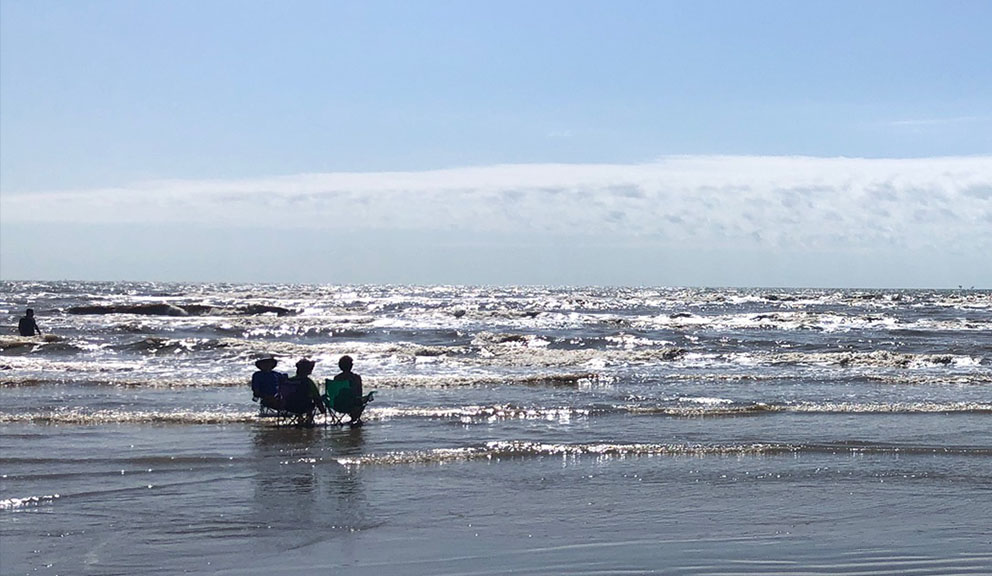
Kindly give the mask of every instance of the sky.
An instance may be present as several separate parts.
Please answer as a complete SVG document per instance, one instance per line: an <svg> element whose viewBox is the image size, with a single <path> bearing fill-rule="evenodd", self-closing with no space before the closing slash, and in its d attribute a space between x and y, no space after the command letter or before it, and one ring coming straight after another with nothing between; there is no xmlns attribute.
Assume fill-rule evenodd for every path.
<svg viewBox="0 0 992 576"><path fill-rule="evenodd" d="M317 1L0 1L0 280L122 280L353 283L992 288L992 25L992 3L984 1L737 1L345 2Z"/></svg>

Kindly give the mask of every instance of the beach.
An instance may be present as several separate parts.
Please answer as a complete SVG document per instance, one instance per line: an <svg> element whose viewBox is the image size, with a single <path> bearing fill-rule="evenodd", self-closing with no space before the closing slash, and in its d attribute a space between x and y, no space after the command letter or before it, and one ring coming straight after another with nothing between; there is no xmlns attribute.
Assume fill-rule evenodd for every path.
<svg viewBox="0 0 992 576"><path fill-rule="evenodd" d="M992 292L986 290L873 290L377 286L2 282L0 308L10 326L31 305L46 336L0 339L0 573L7 574L282 574L344 570L359 574L975 574L992 573ZM279 427L259 417L248 386L255 357L275 353L286 372L300 356L316 360L315 380L334 377L338 357L351 354L368 390L377 391L364 426Z"/></svg>

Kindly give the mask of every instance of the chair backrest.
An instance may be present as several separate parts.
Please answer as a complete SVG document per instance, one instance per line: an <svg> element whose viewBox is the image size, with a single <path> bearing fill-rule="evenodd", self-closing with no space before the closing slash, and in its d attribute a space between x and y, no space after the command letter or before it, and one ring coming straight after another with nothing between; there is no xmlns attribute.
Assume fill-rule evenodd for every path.
<svg viewBox="0 0 992 576"><path fill-rule="evenodd" d="M342 390L350 390L350 381L346 380L347 379L337 380L325 379L325 396L332 406L335 399Z"/></svg>
<svg viewBox="0 0 992 576"><path fill-rule="evenodd" d="M285 409L290 412L299 413L308 412L313 409L313 402L306 381L292 377L280 383L280 395L283 400Z"/></svg>
<svg viewBox="0 0 992 576"><path fill-rule="evenodd" d="M285 374L273 371L266 372L258 371L253 374L251 385L253 392L256 397L274 396L279 392L279 388L282 382L287 378Z"/></svg>

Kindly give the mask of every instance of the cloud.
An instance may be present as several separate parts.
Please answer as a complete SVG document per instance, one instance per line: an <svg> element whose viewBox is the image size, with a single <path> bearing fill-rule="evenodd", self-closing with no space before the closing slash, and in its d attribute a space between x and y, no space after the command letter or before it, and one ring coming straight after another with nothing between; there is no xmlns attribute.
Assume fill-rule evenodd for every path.
<svg viewBox="0 0 992 576"><path fill-rule="evenodd" d="M676 156L642 164L541 164L501 165L415 172L333 173L237 180L166 180L116 188L24 194L4 193L0 200L0 222L207 224L214 227L343 231L437 231L464 235L495 234L541 237L586 237L638 244L685 244L716 248L729 246L795 250L866 249L876 246L905 249L992 250L992 193L992 156L908 159L718 156Z"/></svg>
<svg viewBox="0 0 992 576"><path fill-rule="evenodd" d="M981 123L990 121L992 118L985 116L958 116L956 117L928 118L918 119L906 119L888 122L889 126L898 127L919 128Z"/></svg>

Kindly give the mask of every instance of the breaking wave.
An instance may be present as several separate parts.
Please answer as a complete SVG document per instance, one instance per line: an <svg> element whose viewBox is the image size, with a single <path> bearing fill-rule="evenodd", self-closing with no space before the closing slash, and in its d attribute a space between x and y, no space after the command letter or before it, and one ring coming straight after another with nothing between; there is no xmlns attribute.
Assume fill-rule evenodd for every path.
<svg viewBox="0 0 992 576"><path fill-rule="evenodd" d="M51 494L53 495L33 496L19 498L13 497L0 500L0 510L12 510L40 506L50 504L62 497L58 494Z"/></svg>
<svg viewBox="0 0 992 576"><path fill-rule="evenodd" d="M788 352L771 354L764 360L771 365L791 364L796 365L815 365L845 367L919 368L948 366L961 367L973 367L981 364L983 359L970 356L950 354L921 354L899 353L882 350L867 352L792 353Z"/></svg>
<svg viewBox="0 0 992 576"><path fill-rule="evenodd" d="M798 412L831 414L829 413L846 414L911 413L959 413L992 414L992 403L970 402L937 403L927 402L898 402L893 403L803 403L784 407L784 410Z"/></svg>
<svg viewBox="0 0 992 576"><path fill-rule="evenodd" d="M688 418L755 416L778 413L871 415L878 414L992 414L992 403L988 402L809 403L787 404L769 404L763 403L735 404L726 400L702 402L685 399L674 405L598 405L583 407L530 407L505 404L453 406L393 407L376 407L367 409L364 419L371 420L411 419L453 420L465 423L529 420L565 421L614 415L653 416ZM75 408L66 410L11 412L0 413L0 423L70 424L85 425L151 423L185 425L252 423L267 422L254 410L180 409L152 411L113 409L89 410Z"/></svg>
<svg viewBox="0 0 992 576"><path fill-rule="evenodd" d="M0 414L0 423L27 423L53 425L65 424L86 425L127 424L170 424L189 425L249 423L258 421L257 412L233 412L210 410L137 411L119 410L93 410L73 409L71 410L40 411Z"/></svg>
<svg viewBox="0 0 992 576"><path fill-rule="evenodd" d="M607 443L561 444L520 441L487 442L484 446L460 448L441 448L429 450L385 453L338 459L339 463L348 466L413 464L442 464L450 462L477 460L494 460L553 456L572 457L587 456L610 457L643 456L696 456L719 455L757 455L795 452L797 448L791 445L761 444L698 445L694 444L621 444Z"/></svg>
<svg viewBox="0 0 992 576"><path fill-rule="evenodd" d="M278 306L255 304L233 307L191 304L149 303L147 304L123 304L74 306L66 309L66 313L74 315L98 315L125 314L155 316L183 317L190 316L232 316L236 315L247 316L270 314L278 316L293 316L299 312Z"/></svg>
<svg viewBox="0 0 992 576"><path fill-rule="evenodd" d="M847 452L851 454L900 454L977 456L982 457L992 456L992 449L980 447L958 447L856 443L832 444L791 444L769 443L733 444L589 443L569 444L520 441L493 441L480 446L392 452L340 458L337 462L348 467L424 464L443 465L449 463L468 461L494 461L553 457L576 458L586 457L603 458L654 457L771 456L783 454Z"/></svg>
<svg viewBox="0 0 992 576"><path fill-rule="evenodd" d="M228 348L231 344L222 340L206 339L175 339L160 337L147 337L137 341L124 343L112 347L112 349L127 352L136 352L160 354L172 354L202 352Z"/></svg>
<svg viewBox="0 0 992 576"><path fill-rule="evenodd" d="M810 403L788 404L757 403L737 404L730 401L710 402L696 402L685 400L678 405L603 405L578 408L574 407L526 407L496 404L481 406L435 407L397 407L377 408L372 412L373 417L383 419L400 418L451 419L465 422L531 419L536 420L562 420L620 414L648 416L700 417L754 416L777 413L836 414L992 414L992 403L971 402L936 403L932 402L868 403Z"/></svg>

